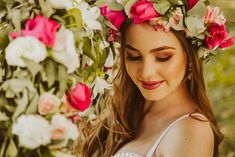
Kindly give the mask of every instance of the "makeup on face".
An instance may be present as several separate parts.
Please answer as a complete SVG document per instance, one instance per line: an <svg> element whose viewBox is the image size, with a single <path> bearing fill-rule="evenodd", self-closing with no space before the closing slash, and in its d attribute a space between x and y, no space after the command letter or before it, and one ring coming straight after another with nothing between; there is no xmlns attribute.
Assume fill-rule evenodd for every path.
<svg viewBox="0 0 235 157"><path fill-rule="evenodd" d="M176 91L181 87L181 83L185 74L186 56L183 48L180 42L173 32L167 32L157 31L153 30L151 26L143 24L135 25L134 24L129 26L126 32L124 50L124 62L127 73L131 79L141 92L145 99L149 100L154 101L162 100Z"/></svg>
<svg viewBox="0 0 235 157"><path fill-rule="evenodd" d="M158 47L150 50L150 53L153 53L155 58L156 58L156 61L161 62L165 62L169 60L172 56L174 52L172 51L177 50L173 47L167 46L160 46L162 47ZM137 61L142 59L141 52L136 48L128 44L126 46L125 44L126 52L125 50L126 55L126 59L130 61Z"/></svg>

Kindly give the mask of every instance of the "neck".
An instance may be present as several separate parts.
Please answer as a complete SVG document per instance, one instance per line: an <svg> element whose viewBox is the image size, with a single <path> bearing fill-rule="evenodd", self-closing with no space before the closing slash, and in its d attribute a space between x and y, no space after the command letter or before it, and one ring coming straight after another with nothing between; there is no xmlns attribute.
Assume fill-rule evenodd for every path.
<svg viewBox="0 0 235 157"><path fill-rule="evenodd" d="M146 100L145 104L145 108L146 114L151 114L158 115L163 114L165 115L181 113L185 112L189 112L196 108L196 104L195 104L190 96L189 96L187 91L185 85L181 85L174 91L167 96L160 100L156 101L150 101Z"/></svg>

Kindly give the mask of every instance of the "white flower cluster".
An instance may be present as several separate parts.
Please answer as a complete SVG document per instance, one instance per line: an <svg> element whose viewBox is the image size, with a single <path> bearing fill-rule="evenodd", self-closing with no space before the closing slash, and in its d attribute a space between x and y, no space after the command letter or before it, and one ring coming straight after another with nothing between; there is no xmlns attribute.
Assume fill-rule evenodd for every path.
<svg viewBox="0 0 235 157"><path fill-rule="evenodd" d="M69 139L76 140L76 139L79 135L77 126L67 119L62 115L58 114L57 114L52 117L51 124L46 119L41 116L37 115L24 115L20 116L14 124L12 129L12 133L17 135L19 138L20 145L30 149L34 149L42 145L46 145L50 143L52 139L53 140L59 140L57 139L63 140L63 141L62 145L60 142L60 147L64 147L66 146Z"/></svg>

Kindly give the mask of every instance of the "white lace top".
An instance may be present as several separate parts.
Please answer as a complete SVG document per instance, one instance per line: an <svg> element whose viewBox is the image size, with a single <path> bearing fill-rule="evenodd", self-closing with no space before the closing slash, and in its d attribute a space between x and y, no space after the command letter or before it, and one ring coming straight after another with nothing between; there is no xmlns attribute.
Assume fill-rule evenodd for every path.
<svg viewBox="0 0 235 157"><path fill-rule="evenodd" d="M180 117L177 119L166 128L161 134L154 144L149 151L145 157L152 157L155 151L160 143L162 139L169 130L179 121L189 116L190 114L185 114L187 115L184 115ZM143 155L137 154L133 152L121 152L123 153L114 154L116 155L112 156L113 157L144 157ZM195 115L196 114L201 116L204 117L206 117L199 113L195 113L191 114L191 115Z"/></svg>

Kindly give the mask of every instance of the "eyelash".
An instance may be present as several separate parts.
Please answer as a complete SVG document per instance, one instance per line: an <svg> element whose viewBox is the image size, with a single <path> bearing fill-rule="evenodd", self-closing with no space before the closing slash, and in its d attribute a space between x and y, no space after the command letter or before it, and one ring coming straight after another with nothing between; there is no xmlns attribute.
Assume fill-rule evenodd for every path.
<svg viewBox="0 0 235 157"><path fill-rule="evenodd" d="M165 62L169 60L172 56L170 56L162 58L156 57L156 61L163 62ZM141 59L141 56L134 57L130 56L127 56L127 59L130 61L136 61Z"/></svg>

